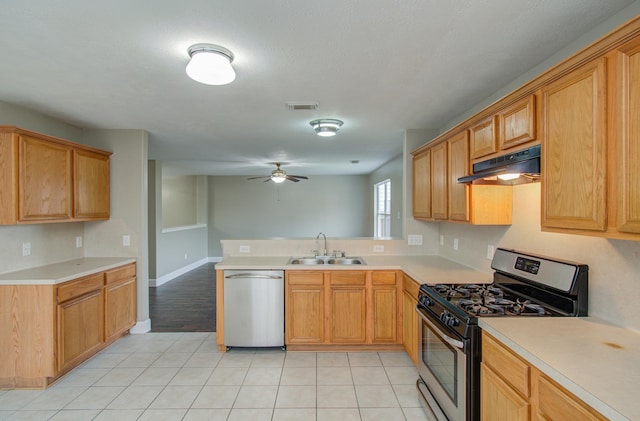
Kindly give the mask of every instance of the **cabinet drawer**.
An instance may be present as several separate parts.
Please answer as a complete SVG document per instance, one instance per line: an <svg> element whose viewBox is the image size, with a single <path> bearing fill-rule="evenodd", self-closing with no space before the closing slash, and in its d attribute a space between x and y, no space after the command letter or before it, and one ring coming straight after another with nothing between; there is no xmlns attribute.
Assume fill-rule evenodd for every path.
<svg viewBox="0 0 640 421"><path fill-rule="evenodd" d="M323 272L303 271L301 272L287 272L286 277L288 284L293 285L323 285Z"/></svg>
<svg viewBox="0 0 640 421"><path fill-rule="evenodd" d="M374 285L395 285L396 281L396 271L373 271L372 274L372 281Z"/></svg>
<svg viewBox="0 0 640 421"><path fill-rule="evenodd" d="M546 377L536 372L535 380L538 399L538 403L537 414L539 419L560 420L607 420L602 416L565 389Z"/></svg>
<svg viewBox="0 0 640 421"><path fill-rule="evenodd" d="M417 300L420 284L408 276L407 275L403 275L403 290L407 292L410 296L416 300Z"/></svg>
<svg viewBox="0 0 640 421"><path fill-rule="evenodd" d="M136 267L135 262L131 264L127 265L107 271L105 275L105 284L111 284L120 281L132 278L136 276Z"/></svg>
<svg viewBox="0 0 640 421"><path fill-rule="evenodd" d="M483 332L482 339L482 361L497 373L508 383L525 397L529 398L531 394L530 391L530 369L529 365L511 352L491 336Z"/></svg>
<svg viewBox="0 0 640 421"><path fill-rule="evenodd" d="M85 294L103 287L104 281L103 273L100 273L72 281L67 282L57 287L57 298L58 304L68 300Z"/></svg>
<svg viewBox="0 0 640 421"><path fill-rule="evenodd" d="M330 281L331 285L365 285L366 281L366 272L362 271L337 271L331 273L331 277Z"/></svg>

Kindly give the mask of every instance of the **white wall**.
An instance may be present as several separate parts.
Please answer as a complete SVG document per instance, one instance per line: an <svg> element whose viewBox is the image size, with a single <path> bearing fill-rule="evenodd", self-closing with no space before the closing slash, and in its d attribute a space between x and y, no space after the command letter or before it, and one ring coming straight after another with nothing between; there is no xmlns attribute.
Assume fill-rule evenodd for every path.
<svg viewBox="0 0 640 421"><path fill-rule="evenodd" d="M209 256L223 256L219 240L237 238L308 237L314 238L321 230L329 237L368 237L372 235L372 227L369 222L371 209L369 202L370 187L367 176L312 176L307 180L296 183L286 181L283 185L257 180L248 180L244 177L217 177L209 177Z"/></svg>
<svg viewBox="0 0 640 421"><path fill-rule="evenodd" d="M85 241L85 256L129 256L137 258L137 321L143 325L149 325L148 276L147 175L147 159L148 133L142 130L85 130L83 134L83 142L89 145L114 152L111 158L111 212L109 221L86 222L84 231ZM123 235L130 235L130 246L123 246Z"/></svg>

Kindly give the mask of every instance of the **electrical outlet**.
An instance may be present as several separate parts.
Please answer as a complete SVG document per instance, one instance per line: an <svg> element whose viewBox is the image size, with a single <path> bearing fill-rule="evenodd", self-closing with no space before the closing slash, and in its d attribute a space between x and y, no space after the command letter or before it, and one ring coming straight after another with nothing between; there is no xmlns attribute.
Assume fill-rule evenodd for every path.
<svg viewBox="0 0 640 421"><path fill-rule="evenodd" d="M488 260L492 260L493 259L494 251L494 246L492 245L488 245L487 248L487 256L486 256Z"/></svg>
<svg viewBox="0 0 640 421"><path fill-rule="evenodd" d="M240 245L239 248L239 252L242 253L250 253L251 251L251 247L248 245Z"/></svg>
<svg viewBox="0 0 640 421"><path fill-rule="evenodd" d="M26 242L22 244L22 255L25 256L29 256L31 253L31 244L30 242Z"/></svg>
<svg viewBox="0 0 640 421"><path fill-rule="evenodd" d="M374 245L373 248L373 252L384 252L384 245Z"/></svg>
<svg viewBox="0 0 640 421"><path fill-rule="evenodd" d="M454 238L453 243L453 249L457 251L458 249L458 239L456 238Z"/></svg>
<svg viewBox="0 0 640 421"><path fill-rule="evenodd" d="M408 245L422 245L422 235L408 235Z"/></svg>
<svg viewBox="0 0 640 421"><path fill-rule="evenodd" d="M123 247L124 246L130 246L130 236L128 235L123 235L122 240Z"/></svg>
<svg viewBox="0 0 640 421"><path fill-rule="evenodd" d="M76 248L81 248L83 245L83 237L81 236L76 236L75 239L75 244Z"/></svg>
<svg viewBox="0 0 640 421"><path fill-rule="evenodd" d="M440 235L439 240L439 242L440 246L444 246L444 235Z"/></svg>

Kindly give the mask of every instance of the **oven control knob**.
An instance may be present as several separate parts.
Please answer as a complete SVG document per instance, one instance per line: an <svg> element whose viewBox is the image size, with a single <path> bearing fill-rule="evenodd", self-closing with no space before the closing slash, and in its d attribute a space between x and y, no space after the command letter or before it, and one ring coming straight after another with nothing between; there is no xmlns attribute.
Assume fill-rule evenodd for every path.
<svg viewBox="0 0 640 421"><path fill-rule="evenodd" d="M452 326L454 327L459 325L460 323L459 319L458 319L453 315L445 311L444 312L440 314L440 320L448 326Z"/></svg>
<svg viewBox="0 0 640 421"><path fill-rule="evenodd" d="M432 306L434 305L434 301L430 298L427 296L422 296L418 298L420 303L421 304L426 307Z"/></svg>

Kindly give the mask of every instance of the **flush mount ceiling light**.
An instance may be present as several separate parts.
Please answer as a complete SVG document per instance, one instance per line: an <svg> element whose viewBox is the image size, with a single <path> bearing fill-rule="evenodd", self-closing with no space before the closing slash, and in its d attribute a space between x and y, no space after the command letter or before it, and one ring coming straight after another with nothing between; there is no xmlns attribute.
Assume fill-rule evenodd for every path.
<svg viewBox="0 0 640 421"><path fill-rule="evenodd" d="M332 119L318 119L310 122L310 124L313 128L317 135L324 137L334 136L338 131L343 124L342 120Z"/></svg>
<svg viewBox="0 0 640 421"><path fill-rule="evenodd" d="M230 83L235 79L235 72L231 65L234 58L233 53L227 49L218 45L208 44L196 44L189 47L188 52L191 59L186 67L186 72L189 77L194 80L201 83L211 85L222 85Z"/></svg>

